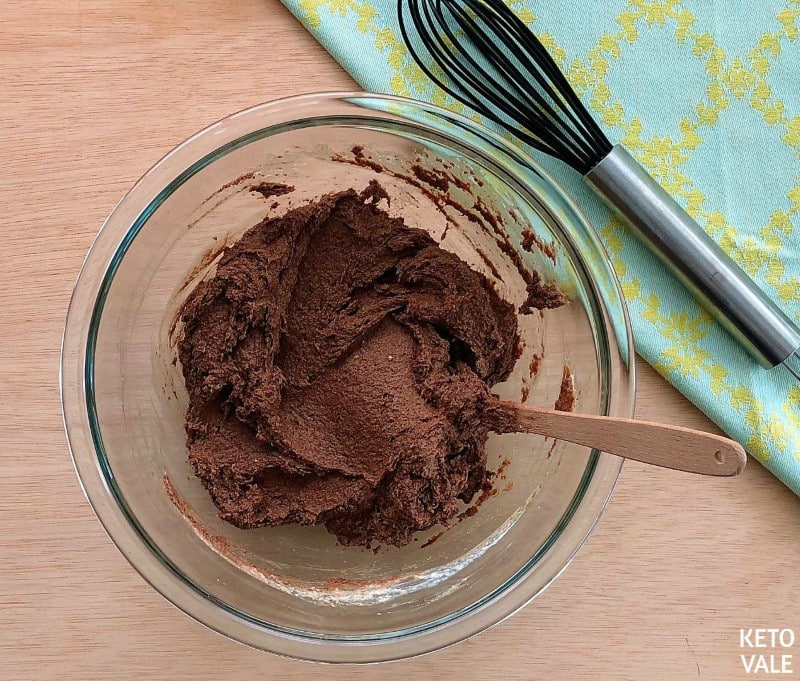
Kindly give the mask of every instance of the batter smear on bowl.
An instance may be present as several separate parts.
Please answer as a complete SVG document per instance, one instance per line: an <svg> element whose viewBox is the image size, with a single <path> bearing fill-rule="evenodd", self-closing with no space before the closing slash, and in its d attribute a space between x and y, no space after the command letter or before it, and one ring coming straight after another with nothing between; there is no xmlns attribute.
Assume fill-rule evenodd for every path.
<svg viewBox="0 0 800 681"><path fill-rule="evenodd" d="M215 275L194 288L181 310L183 333L177 347L189 398L186 421L190 462L223 518L242 529L290 523L322 524L345 545L408 544L415 533L452 520L488 482L485 445L489 429L485 418L492 386L508 377L518 356L517 322L513 306L500 298L486 278L440 246L424 231L407 227L401 218L392 218L377 204L388 196L374 181L362 193L350 190L328 195L255 226L221 255Z"/></svg>

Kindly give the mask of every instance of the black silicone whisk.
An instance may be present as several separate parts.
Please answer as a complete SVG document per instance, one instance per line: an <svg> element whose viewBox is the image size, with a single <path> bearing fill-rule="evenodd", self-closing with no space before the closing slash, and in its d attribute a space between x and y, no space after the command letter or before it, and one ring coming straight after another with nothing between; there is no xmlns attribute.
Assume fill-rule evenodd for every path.
<svg viewBox="0 0 800 681"><path fill-rule="evenodd" d="M501 0L397 0L401 34L414 60L431 80L450 95L501 126L532 147L566 163L582 175L586 183L614 209L754 358L767 368L782 364L800 380L800 330L620 145L612 145L538 38Z"/></svg>

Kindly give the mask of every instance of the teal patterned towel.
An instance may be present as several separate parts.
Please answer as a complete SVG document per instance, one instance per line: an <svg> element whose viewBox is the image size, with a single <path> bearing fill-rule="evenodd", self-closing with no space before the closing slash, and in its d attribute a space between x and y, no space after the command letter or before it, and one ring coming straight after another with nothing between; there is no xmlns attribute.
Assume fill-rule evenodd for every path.
<svg viewBox="0 0 800 681"><path fill-rule="evenodd" d="M800 197L800 0L512 0L508 4L538 34L613 142L621 142L792 318L800 316ZM782 368L767 373L752 361L638 242L633 240L572 171L538 153L537 157L562 181L585 210L602 237L621 280L632 318L636 347L640 355L796 493L800 493L800 389ZM282 0L294 14L365 90L403 95L462 109L432 85L407 54L398 29L395 0Z"/></svg>

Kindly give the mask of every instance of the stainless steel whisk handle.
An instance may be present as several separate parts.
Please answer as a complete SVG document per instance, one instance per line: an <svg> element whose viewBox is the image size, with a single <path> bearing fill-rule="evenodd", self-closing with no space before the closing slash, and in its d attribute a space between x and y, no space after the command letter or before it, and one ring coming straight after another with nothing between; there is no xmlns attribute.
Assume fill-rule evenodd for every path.
<svg viewBox="0 0 800 681"><path fill-rule="evenodd" d="M766 368L782 363L800 348L800 330L761 290L719 246L643 168L623 147L618 145L584 177L585 182L642 237L644 242L696 296L700 304L710 313Z"/></svg>

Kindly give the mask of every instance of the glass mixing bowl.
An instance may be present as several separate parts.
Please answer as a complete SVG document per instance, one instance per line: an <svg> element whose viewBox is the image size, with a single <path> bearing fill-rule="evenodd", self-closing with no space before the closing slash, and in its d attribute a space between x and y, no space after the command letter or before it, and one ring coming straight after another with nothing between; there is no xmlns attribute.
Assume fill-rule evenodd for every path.
<svg viewBox="0 0 800 681"><path fill-rule="evenodd" d="M69 308L62 353L62 403L71 452L86 495L113 541L142 576L176 606L211 628L245 644L289 656L332 662L378 661L422 654L466 638L505 618L543 590L566 566L596 523L611 494L622 464L620 458L526 433L489 437L489 465L498 470L495 494L485 499L476 515L425 533L407 547L372 550L341 546L323 528L291 526L242 531L222 521L188 465L183 422L186 397L175 349L180 304L195 284L210 273L221 250L259 221L326 192L365 185L376 178L392 196L389 211L420 227L491 279L500 294L518 305L526 295L520 268L534 268L569 296L568 306L519 318L524 349L511 378L493 389L503 398L552 407L558 396L566 364L572 373L579 412L630 417L634 406L633 348L623 300L607 255L583 215L549 176L500 137L462 117L419 102L377 95L338 93L291 98L252 108L220 121L183 143L152 168L121 201L101 230L80 273ZM262 188L269 182L295 185L295 192L272 196Z"/></svg>

